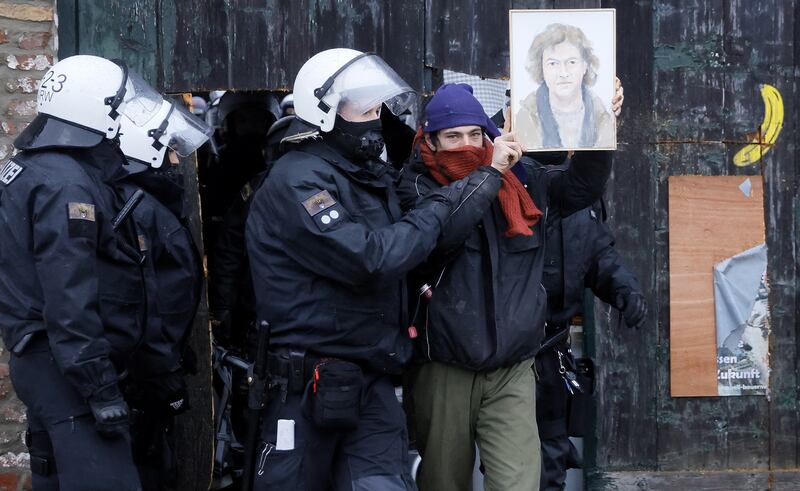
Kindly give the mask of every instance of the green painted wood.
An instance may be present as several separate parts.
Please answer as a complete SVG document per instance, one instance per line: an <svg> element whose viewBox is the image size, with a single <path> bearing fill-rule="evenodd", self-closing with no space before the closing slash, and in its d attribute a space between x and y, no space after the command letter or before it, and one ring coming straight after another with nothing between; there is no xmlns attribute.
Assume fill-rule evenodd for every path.
<svg viewBox="0 0 800 491"><path fill-rule="evenodd" d="M137 71L149 82L158 85L157 66L158 57L157 14L157 0L77 0L77 41L78 53L99 55L108 58L118 58L124 60L129 67Z"/></svg>
<svg viewBox="0 0 800 491"><path fill-rule="evenodd" d="M77 38L77 4L78 0L59 0L56 4L56 10L58 18L58 58L61 59L78 53Z"/></svg>

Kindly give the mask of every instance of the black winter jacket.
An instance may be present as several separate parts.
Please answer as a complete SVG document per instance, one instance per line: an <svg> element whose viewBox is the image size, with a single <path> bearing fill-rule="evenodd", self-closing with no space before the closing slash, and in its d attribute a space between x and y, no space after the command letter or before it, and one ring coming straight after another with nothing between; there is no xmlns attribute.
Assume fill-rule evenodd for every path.
<svg viewBox="0 0 800 491"><path fill-rule="evenodd" d="M600 300L619 309L625 308L617 303L619 298L625 299L633 292L642 292L637 280L614 247L614 239L603 217L602 205L598 203L562 219L559 215L550 215L547 226L548 239L543 284L548 294L548 325L556 328L565 326L571 318L583 312L585 288L589 288Z"/></svg>
<svg viewBox="0 0 800 491"><path fill-rule="evenodd" d="M256 306L245 242L245 226L254 192L259 188L265 176L264 172L251 179L241 190L220 224L213 249L214 261L210 264L209 305L213 314L220 316L230 316L235 315L234 326L246 325L255 320ZM232 333L215 333L218 342L223 338L228 338Z"/></svg>
<svg viewBox="0 0 800 491"><path fill-rule="evenodd" d="M543 273L546 216L555 213L567 216L589 205L601 196L611 168L611 152L578 152L571 168L565 172L555 172L525 156L521 161L523 181L544 216L533 228L533 236L505 237L507 222L495 198L502 179L498 173L481 183L475 176L469 180L474 192L463 193L430 260L415 274L416 282L429 282L434 287L432 299L421 311L417 324L423 331L419 345L423 358L476 370L486 370L514 364L534 356L543 337L546 311L546 294L541 282ZM424 164L416 154L405 168L399 186L399 193L405 206L439 186L432 178Z"/></svg>
<svg viewBox="0 0 800 491"><path fill-rule="evenodd" d="M54 360L69 381L85 398L117 382L117 372L113 363L124 365L143 337L144 287L139 263L140 257L132 222L128 221L115 233L110 223L123 204L123 198L107 184L119 177L124 159L118 148L107 140L96 146L85 150L39 151L23 151L7 162L0 172L0 324L6 346L11 349L28 333L46 331Z"/></svg>
<svg viewBox="0 0 800 491"><path fill-rule="evenodd" d="M202 282L202 271L199 255L190 233L173 212L147 191L144 197L132 214L138 236L138 242L144 258L143 269L147 294L147 315L145 339L135 356L134 368L137 376L149 378L181 372L181 357L191 329L200 298ZM132 183L126 182L121 184L125 198L130 197L139 187Z"/></svg>
<svg viewBox="0 0 800 491"><path fill-rule="evenodd" d="M246 239L259 316L271 324L270 346L303 348L320 355L333 356L360 362L379 372L397 373L410 358L411 350L405 308L405 275L414 267L421 263L432 251L451 207L449 198L439 193L421 201L417 208L403 215L393 184L391 169L387 165L371 171L345 159L324 142L305 142L278 159L263 184L254 196L246 226Z"/></svg>

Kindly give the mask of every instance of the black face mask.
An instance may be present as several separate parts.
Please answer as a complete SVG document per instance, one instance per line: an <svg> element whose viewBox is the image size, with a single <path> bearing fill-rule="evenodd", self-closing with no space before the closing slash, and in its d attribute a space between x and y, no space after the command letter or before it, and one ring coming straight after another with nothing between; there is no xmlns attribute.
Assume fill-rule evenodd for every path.
<svg viewBox="0 0 800 491"><path fill-rule="evenodd" d="M346 157L355 161L375 160L379 158L384 148L381 119L363 122L354 122L346 121L337 114L333 130L327 136L327 141Z"/></svg>

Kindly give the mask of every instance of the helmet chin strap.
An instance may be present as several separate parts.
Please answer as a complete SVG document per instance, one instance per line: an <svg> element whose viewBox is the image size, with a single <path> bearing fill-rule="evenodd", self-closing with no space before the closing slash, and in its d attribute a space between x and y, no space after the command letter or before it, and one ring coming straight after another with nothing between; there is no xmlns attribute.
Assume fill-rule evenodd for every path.
<svg viewBox="0 0 800 491"><path fill-rule="evenodd" d="M169 119L175 108L174 104L170 102L170 108L167 114L158 127L154 129L150 129L148 132L148 136L152 137L154 141L153 141L152 145L156 150L160 150L165 146L160 142L160 138L164 135L169 124Z"/></svg>
<svg viewBox="0 0 800 491"><path fill-rule="evenodd" d="M115 59L110 61L112 61L120 67L123 73L122 82L115 95L107 97L104 99L105 104L111 106L111 109L108 115L112 119L116 120L119 115L118 109L124 99L127 90L128 72L128 68L125 62L119 59Z"/></svg>

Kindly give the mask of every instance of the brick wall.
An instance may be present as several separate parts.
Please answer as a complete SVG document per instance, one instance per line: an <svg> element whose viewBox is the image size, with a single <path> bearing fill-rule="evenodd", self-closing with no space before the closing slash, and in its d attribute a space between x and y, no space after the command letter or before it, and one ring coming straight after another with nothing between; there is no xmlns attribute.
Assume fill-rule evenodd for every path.
<svg viewBox="0 0 800 491"><path fill-rule="evenodd" d="M7 1L0 0L0 86L0 161L4 161L13 151L12 143L17 134L31 121L36 111L36 92L39 80L52 64L56 52L54 14L55 0ZM25 408L14 395L8 373L8 353L0 346L0 491L31 490L27 450L23 442L25 427Z"/></svg>

